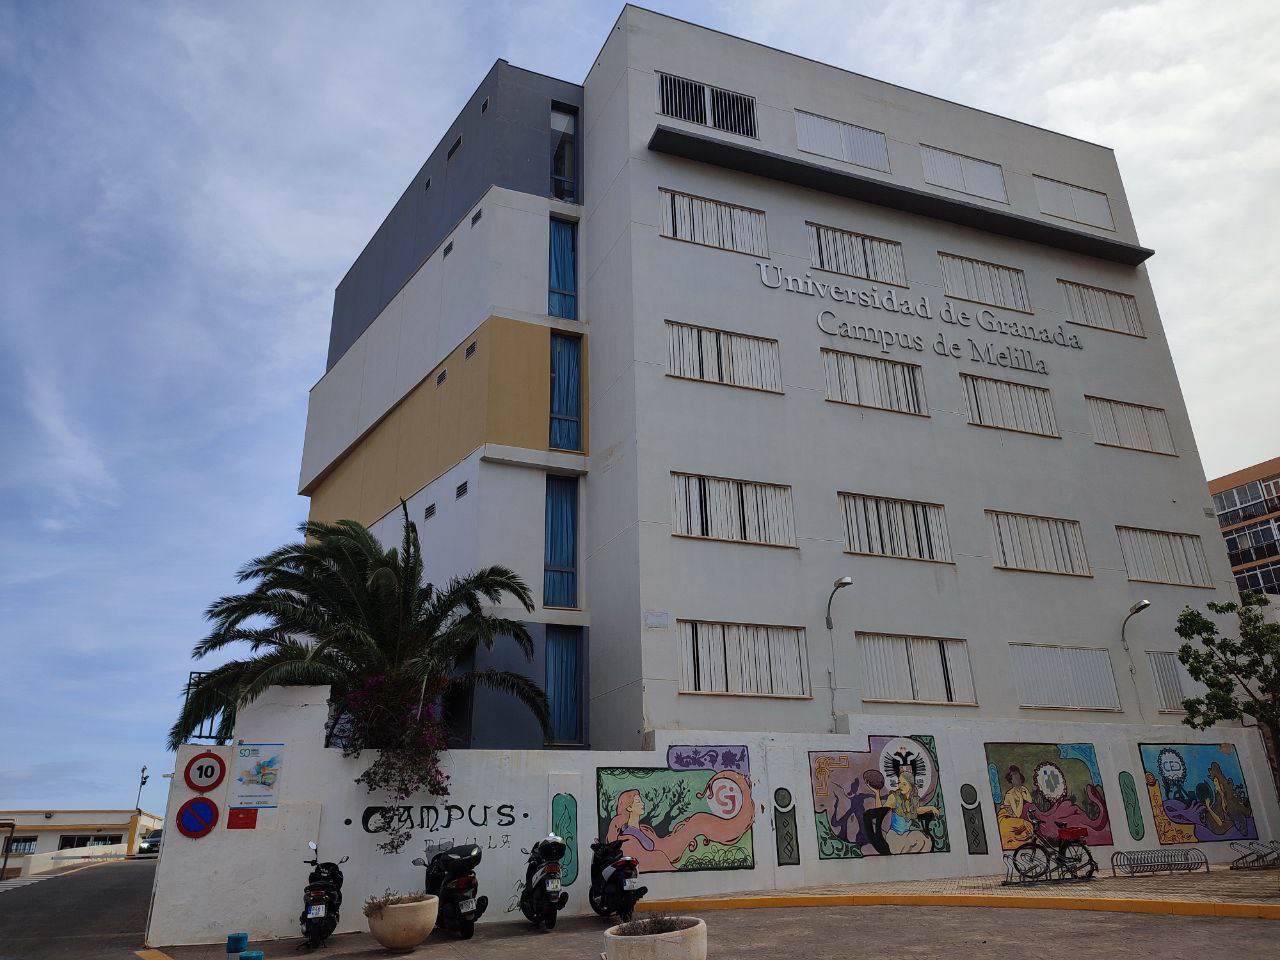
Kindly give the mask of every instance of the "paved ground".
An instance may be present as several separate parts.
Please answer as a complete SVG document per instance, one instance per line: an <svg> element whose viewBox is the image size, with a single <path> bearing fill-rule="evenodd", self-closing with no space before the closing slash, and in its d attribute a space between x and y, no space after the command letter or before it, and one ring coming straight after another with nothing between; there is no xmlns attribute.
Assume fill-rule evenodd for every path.
<svg viewBox="0 0 1280 960"><path fill-rule="evenodd" d="M896 907L863 907L715 911L707 913L710 958L760 960L784 957L856 957L871 960L987 960L1043 960L1047 957L1066 956L1078 960L1198 960L1208 957L1259 958L1274 954L1274 940L1280 928L1274 921L1258 920L1081 913L1075 911ZM603 945L603 921L566 918L551 932L534 933L524 924L481 925L469 943L434 935L411 956L444 960L597 960ZM317 960L340 957L367 958L387 956L366 933L333 937L324 950L309 955L295 953L296 941L280 941L262 947L267 958L313 957ZM223 946L203 948L168 948L163 952L176 960L224 960Z"/></svg>
<svg viewBox="0 0 1280 960"><path fill-rule="evenodd" d="M1235 871L1218 864L1208 873L1129 877L1111 877L1109 866L1101 870L1092 882L1003 885L1003 877L976 877L820 886L777 891L744 892L719 895L725 899L770 896L866 894L956 895L977 894L986 896L1051 897L1067 896L1078 899L1158 899L1203 902L1280 904L1280 870Z"/></svg>
<svg viewBox="0 0 1280 960"><path fill-rule="evenodd" d="M156 863L155 859L98 864L15 889L0 892L0 960L116 960L130 956L141 945Z"/></svg>

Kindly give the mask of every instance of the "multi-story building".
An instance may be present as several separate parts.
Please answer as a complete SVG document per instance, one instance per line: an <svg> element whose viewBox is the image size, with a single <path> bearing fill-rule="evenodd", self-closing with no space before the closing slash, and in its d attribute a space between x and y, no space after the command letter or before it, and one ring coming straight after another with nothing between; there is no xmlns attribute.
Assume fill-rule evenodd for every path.
<svg viewBox="0 0 1280 960"><path fill-rule="evenodd" d="M1227 549L1229 562L1239 590L1251 590L1280 595L1280 458L1275 458L1209 481L1215 512Z"/></svg>
<svg viewBox="0 0 1280 960"><path fill-rule="evenodd" d="M634 749L655 729L840 733L861 715L1005 722L1052 742L1056 724L1175 725L1189 682L1176 663L1178 611L1230 595L1232 583L1194 440L1116 160L1110 149L628 6L580 86L495 63L336 290L327 372L312 390L300 485L315 519L356 518L397 543L402 497L420 528L432 581L490 562L511 566L530 583L540 604L526 619L538 644L533 664L495 649L489 661L529 672L546 685L555 713L555 743ZM469 738L474 746L542 746L520 706L477 696Z"/></svg>
<svg viewBox="0 0 1280 960"><path fill-rule="evenodd" d="M24 860L38 856L41 871L59 866L62 857L73 858L79 850L90 856L106 852L122 855L135 853L140 839L151 831L162 826L162 817L137 809L106 809L102 810L0 810L0 855L4 855L8 870L13 874L20 873Z"/></svg>

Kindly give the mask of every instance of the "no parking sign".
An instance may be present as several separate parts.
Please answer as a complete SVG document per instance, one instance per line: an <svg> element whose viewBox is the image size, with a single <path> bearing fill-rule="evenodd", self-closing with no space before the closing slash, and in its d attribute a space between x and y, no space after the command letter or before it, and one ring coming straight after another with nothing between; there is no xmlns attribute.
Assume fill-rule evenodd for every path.
<svg viewBox="0 0 1280 960"><path fill-rule="evenodd" d="M219 809L212 799L204 796L199 796L187 800L179 809L176 816L176 826L180 833L189 838L198 839L210 833L217 824L219 817Z"/></svg>

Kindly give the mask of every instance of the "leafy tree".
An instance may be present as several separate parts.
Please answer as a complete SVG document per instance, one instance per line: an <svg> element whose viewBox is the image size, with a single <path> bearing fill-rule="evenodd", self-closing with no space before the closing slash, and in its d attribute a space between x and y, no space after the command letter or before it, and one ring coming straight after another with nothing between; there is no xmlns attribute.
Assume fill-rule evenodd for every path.
<svg viewBox="0 0 1280 960"><path fill-rule="evenodd" d="M1217 623L1188 606L1178 617L1176 632L1184 641L1177 654L1191 677L1207 687L1203 696L1185 699L1182 703L1187 715L1182 722L1196 729L1206 729L1219 721L1236 721L1251 718L1262 728L1270 757L1273 775L1280 788L1280 777L1277 773L1276 749L1280 742L1280 624L1268 622L1262 612L1270 602L1264 594L1246 590L1239 603L1207 603L1208 611L1220 615L1236 614L1238 622L1238 639L1221 635Z"/></svg>
<svg viewBox="0 0 1280 960"><path fill-rule="evenodd" d="M510 694L528 707L547 736L550 730L547 696L535 682L513 671L467 669L479 647L490 648L501 637L515 643L527 659L533 656L533 642L523 624L485 610L509 596L530 612L534 609L530 590L520 577L506 567L492 566L455 578L439 589L424 580L424 563L416 529L403 502L404 522L401 548L384 549L368 528L355 521L307 522L298 527L304 538L249 562L238 572L238 582L255 584L247 592L218 599L205 611L214 628L193 650L195 660L238 646L248 653L197 677L188 685L185 704L168 737L173 750L207 722L223 741L231 736L237 710L274 685L328 684L331 688L331 735L349 755L376 748L381 756L359 779L371 790L386 789L399 801L424 788L438 795L447 794L447 778L439 769L437 755L474 688L483 687Z"/></svg>

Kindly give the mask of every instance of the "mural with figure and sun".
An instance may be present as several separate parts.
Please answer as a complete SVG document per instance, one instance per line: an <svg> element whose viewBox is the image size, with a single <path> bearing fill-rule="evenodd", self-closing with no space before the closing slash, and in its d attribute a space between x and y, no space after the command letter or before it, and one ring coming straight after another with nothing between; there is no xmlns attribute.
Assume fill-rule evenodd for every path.
<svg viewBox="0 0 1280 960"><path fill-rule="evenodd" d="M1139 744L1148 794L1160 844L1257 839L1258 834L1247 787L1235 746L1231 744Z"/></svg>
<svg viewBox="0 0 1280 960"><path fill-rule="evenodd" d="M1086 829L1084 842L1089 845L1111 845L1114 841L1094 745L1087 743L1052 744L1048 743L986 743L985 748L990 786L1003 850L1012 850L1033 839L1036 823L1042 824L1040 835L1051 842L1057 837L1058 823Z"/></svg>
<svg viewBox="0 0 1280 960"><path fill-rule="evenodd" d="M809 753L819 859L843 859L917 853L938 853L950 850L934 737L926 736L871 735L867 751L822 751Z"/></svg>
<svg viewBox="0 0 1280 960"><path fill-rule="evenodd" d="M754 817L747 746L741 745L673 745L667 749L667 767L613 767L597 769L599 838L606 841L622 840L622 853L637 858L640 872L700 871L754 868L752 829Z"/></svg>

